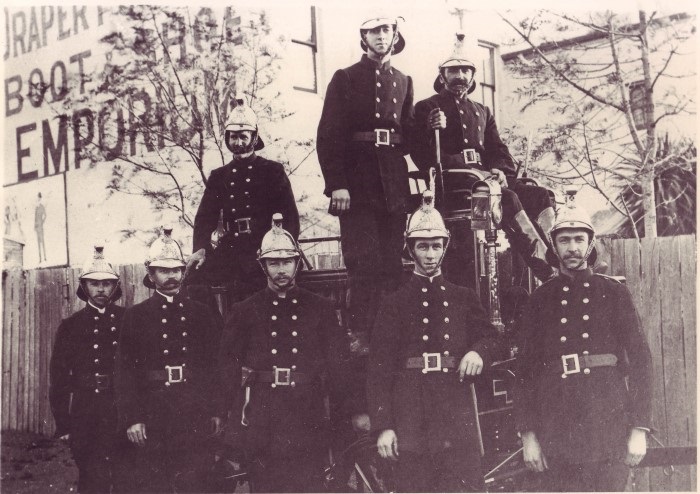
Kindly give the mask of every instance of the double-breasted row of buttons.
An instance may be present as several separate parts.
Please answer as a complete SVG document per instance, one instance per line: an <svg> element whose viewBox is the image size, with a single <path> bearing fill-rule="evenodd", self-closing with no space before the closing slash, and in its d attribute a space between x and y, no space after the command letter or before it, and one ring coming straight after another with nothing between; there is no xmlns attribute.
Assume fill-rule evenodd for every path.
<svg viewBox="0 0 700 494"><path fill-rule="evenodd" d="M460 116L460 122L461 126L463 143L469 145L469 140L467 136L468 122L469 124L468 115L469 109L466 102L466 99L456 99L454 100ZM477 124L477 129L479 137L479 145L483 147L482 132L482 128L480 124ZM474 109L474 114L478 120L481 116L478 110Z"/></svg>
<svg viewBox="0 0 700 494"><path fill-rule="evenodd" d="M579 307L578 300L569 301L571 289L567 284L562 287L562 297L560 304L562 316L559 320L564 330L568 324L575 322L569 312L575 308ZM590 334L588 330L584 329L580 334L581 341L589 342L590 338ZM590 302L590 295L586 294L580 300L580 306L586 307ZM587 322L591 319L589 314L584 313L580 317L580 321ZM570 338L565 335L560 335L560 343L571 342ZM585 375L589 375L591 371L589 368L583 368L582 371ZM581 284L586 289L590 288L590 283L587 281ZM579 353L585 357L591 352L584 350ZM568 374L562 374L562 378L566 378Z"/></svg>
<svg viewBox="0 0 700 494"><path fill-rule="evenodd" d="M431 345L430 329L432 324L440 324L444 326L442 338L444 342L450 341L450 334L447 326L450 322L450 318L446 314L439 315L431 321L431 317L427 317L426 311L431 310L433 317L437 314L434 306L437 305L437 309L444 311L450 306L448 300L437 301L433 300L432 305L427 295L428 291L428 287L422 287L421 292L425 294L420 303L423 310L420 316L423 329L422 340L427 345ZM449 350L443 350L443 356L450 356ZM440 292L446 292L445 285L440 285ZM447 372L446 368L442 371Z"/></svg>
<svg viewBox="0 0 700 494"><path fill-rule="evenodd" d="M232 175L228 183L226 192L228 205L226 209L229 222L237 219L250 217L252 208L251 201L251 193L248 189L252 181L253 165L249 164L240 167L234 166L231 170ZM238 237L240 233L237 228L233 228L233 233L234 237ZM232 229L232 224L228 226Z"/></svg>
<svg viewBox="0 0 700 494"><path fill-rule="evenodd" d="M375 94L375 119L393 120L393 123L387 128L391 133L395 133L399 124L402 102L397 97L397 83L393 76L394 70L390 68L386 70L375 69L375 83L376 87ZM383 122L382 126L386 126ZM391 144L392 148L395 145Z"/></svg>
<svg viewBox="0 0 700 494"><path fill-rule="evenodd" d="M280 302L277 298L271 301L272 308L270 318L271 323L270 328L271 348L270 353L277 358L273 359L278 365L273 365L273 371L277 368L288 368L293 371L297 369L296 363L288 364L295 361L293 357L298 355L299 351L296 342L291 349L291 356L282 354L277 347L280 339L285 332L295 339L299 337L299 331L297 327L299 318L292 308L292 314L284 314L280 307ZM298 301L295 297L290 300L293 307L298 306ZM293 386L296 384L292 381L289 385ZM276 387L275 383L272 383L272 387Z"/></svg>
<svg viewBox="0 0 700 494"><path fill-rule="evenodd" d="M90 357L92 361L93 372L95 380L104 375L111 376L113 372L113 363L116 358L116 353L119 337L117 316L112 312L107 309L103 314L96 311L92 317L93 321L92 337L89 340L92 350ZM97 386L94 389L95 394L99 394L101 391Z"/></svg>
<svg viewBox="0 0 700 494"><path fill-rule="evenodd" d="M177 355L178 353L184 357L188 350L187 345L187 336L188 338L187 324L188 320L184 312L184 305L181 301L172 306L166 302L161 305L163 312L161 319L162 330L161 341L162 354L166 356Z"/></svg>

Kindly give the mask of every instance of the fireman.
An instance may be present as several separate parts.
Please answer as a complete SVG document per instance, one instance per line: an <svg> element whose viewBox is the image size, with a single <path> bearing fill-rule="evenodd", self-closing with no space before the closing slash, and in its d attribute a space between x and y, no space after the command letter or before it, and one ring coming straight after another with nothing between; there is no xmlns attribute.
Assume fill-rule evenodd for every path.
<svg viewBox="0 0 700 494"><path fill-rule="evenodd" d="M117 357L115 384L120 429L131 441L130 464L132 474L122 489L126 492L201 492L205 490L206 473L214 458L208 449L208 438L220 434L222 424L213 383L216 377L215 359L222 328L221 317L207 306L186 297L180 291L185 264L179 244L171 237L172 229L165 228L151 246L145 263L148 271L143 284L154 291L150 298L128 309L125 313L120 347Z"/></svg>
<svg viewBox="0 0 700 494"><path fill-rule="evenodd" d="M440 214L433 206L433 192L429 190L424 193L424 204L410 217L405 234L406 247L415 262L414 272L410 280L393 294L385 298L378 313L370 345L367 390L371 427L378 436L377 445L380 456L397 461L397 484L399 492L475 492L484 491L475 407L463 381L468 376L477 376L490 366L499 348L496 333L473 290L450 283L441 274L441 264L451 237Z"/></svg>
<svg viewBox="0 0 700 494"><path fill-rule="evenodd" d="M282 228L282 215L274 215L272 228L263 238L257 255L267 280L267 287L246 300L234 305L226 325L220 352L222 395L230 415L229 438L235 437L245 450L248 458L250 480L254 492L323 492L323 468L329 444L328 416L331 410L324 405L324 395L332 393L332 404L342 399L343 386L337 385L344 377L338 366L343 334L338 322L332 302L297 286L295 278L300 264L300 249L290 233Z"/></svg>
<svg viewBox="0 0 700 494"><path fill-rule="evenodd" d="M260 271L256 258L256 251L269 227L273 212L281 212L284 216L289 230L296 239L299 234L299 217L292 188L283 165L256 155L265 146L258 132L258 119L255 113L242 99L237 99L237 105L229 113L224 132L224 140L227 147L233 154L232 162L212 171L195 217L193 239L193 253L187 261L187 285L224 285L228 287L233 301L241 300L265 286L265 279ZM207 302L207 294L198 292L197 298Z"/></svg>
<svg viewBox="0 0 700 494"><path fill-rule="evenodd" d="M521 324L522 350L517 359L514 410L517 429L522 436L524 462L532 471L541 472L543 491L624 491L630 467L637 465L645 455L647 435L651 427L651 354L628 288L614 278L594 273L591 269L596 257L594 229L588 213L571 200L560 209L550 234L552 249L548 254L550 262L559 269L559 275L539 287L532 295L525 308Z"/></svg>
<svg viewBox="0 0 700 494"><path fill-rule="evenodd" d="M554 273L544 258L547 248L544 238L554 219L553 203L547 190L541 187L519 183L515 178L516 170L513 159L499 135L494 116L489 108L468 97L476 88L476 66L465 51L464 34L458 34L454 50L439 66L439 74L433 86L436 94L416 104L415 112L416 124L411 150L411 157L419 168L425 170L435 165L435 129L440 129L441 162L444 169L475 169L496 175L502 187L503 203L503 227L510 242L540 280L547 280ZM471 239L467 236L468 226L449 224L456 244L445 260L446 276L459 284L468 284L463 268L469 261ZM469 190L474 180L445 173L445 191L446 203L442 206L444 212L453 208L464 209L468 200L454 191Z"/></svg>
<svg viewBox="0 0 700 494"><path fill-rule="evenodd" d="M56 435L69 443L79 472L78 493L109 492L112 484L118 483L116 476L120 455L126 444L125 438L117 434L113 384L114 358L118 345L124 308L113 303L122 296L118 274L104 256L104 247L98 244L84 266L77 291L77 297L86 302L85 307L61 322L57 332L50 364L50 381L49 398L56 425Z"/></svg>

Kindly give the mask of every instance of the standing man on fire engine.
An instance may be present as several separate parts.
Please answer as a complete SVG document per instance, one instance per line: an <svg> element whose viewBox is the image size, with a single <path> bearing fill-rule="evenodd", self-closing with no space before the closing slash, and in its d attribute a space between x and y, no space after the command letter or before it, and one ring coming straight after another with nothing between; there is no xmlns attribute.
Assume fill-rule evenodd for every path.
<svg viewBox="0 0 700 494"><path fill-rule="evenodd" d="M196 214L193 237L193 253L187 261L187 285L204 285L219 284L228 285L232 301L242 300L265 286L265 280L260 271L256 258L256 251L269 226L273 212L281 212L286 219L289 230L296 239L299 234L299 218L294 195L283 165L259 156L255 153L265 147L258 133L258 120L256 115L243 99L237 99L237 105L231 111L226 122L224 137L225 144L233 154L233 160L227 165L212 171Z"/></svg>
<svg viewBox="0 0 700 494"><path fill-rule="evenodd" d="M553 250L547 254L550 262L560 270L559 275L539 287L532 295L525 309L522 321L522 351L517 360L514 408L517 429L522 437L524 462L533 471L542 472L543 491L624 491L630 467L637 465L645 455L647 435L651 427L651 353L627 287L612 277L593 273L590 268L596 257L594 230L590 216L571 199L559 212L549 236Z"/></svg>
<svg viewBox="0 0 700 494"><path fill-rule="evenodd" d="M413 120L413 80L391 65L392 55L400 53L405 48L405 41L399 30L399 18L378 16L369 19L360 25L360 45L365 52L359 62L349 67L336 71L327 89L322 115L318 126L317 151L325 182L325 194L330 197L329 213L339 216L343 258L347 267L349 291L349 328L366 345L382 293L393 291L400 282L402 274L402 235L405 224L409 191L405 135ZM364 409L364 389L360 386L354 391L358 409ZM360 382L364 380L364 369L359 369ZM366 359L358 359L359 367L364 367Z"/></svg>
<svg viewBox="0 0 700 494"><path fill-rule="evenodd" d="M78 470L78 493L96 493L109 492L112 485L118 483L120 459L126 445L126 439L117 432L117 415L115 406L113 385L114 359L117 350L124 308L113 303L122 296L118 274L104 256L104 247L98 244L84 266L77 291L77 297L86 302L85 307L61 322L57 332L50 364L50 379L49 398L56 425L56 437L69 442Z"/></svg>
<svg viewBox="0 0 700 494"><path fill-rule="evenodd" d="M147 272L143 285L155 291L150 298L128 309L124 317L120 348L118 353L115 386L120 428L132 444L130 459L133 472L122 491L129 492L204 492L207 469L213 462L213 454L208 451L207 439L221 432L220 408L213 384L216 370L215 358L221 334L221 317L205 305L185 297L180 291L185 264L179 244L171 237L172 229L164 228L162 235L151 244L146 262Z"/></svg>
<svg viewBox="0 0 700 494"><path fill-rule="evenodd" d="M230 430L245 450L250 467L249 474L254 492L323 492L323 470L329 442L327 416L324 398L329 391L345 392L336 382L342 377L339 372L334 372L340 359L332 353L339 350L343 335L332 302L297 286L295 280L300 264L300 250L292 235L282 228L282 215L275 214L272 229L263 237L257 258L267 279L267 287L244 301L234 305L226 325L219 358L221 369L221 395L225 400L225 410L230 411Z"/></svg>
<svg viewBox="0 0 700 494"><path fill-rule="evenodd" d="M424 204L410 217L405 234L406 247L415 262L414 272L409 281L393 294L385 298L378 313L372 337L368 371L367 392L372 430L378 433L377 447L381 457L397 460L397 482L399 492L477 492L484 490L478 436L476 410L464 380L469 376L477 376L490 366L498 351L497 334L473 290L452 284L443 278L440 267L449 242L450 235L439 212L433 207L433 191L424 192Z"/></svg>
<svg viewBox="0 0 700 494"><path fill-rule="evenodd" d="M433 86L437 94L417 103L415 109L415 134L411 142L411 157L419 168L426 171L436 164L435 130L439 128L442 169L475 169L496 175L502 187L503 227L509 240L538 278L543 281L552 276L552 270L545 260L546 246L544 236L551 226L554 216L553 204L545 188L517 183L515 165L507 147L500 138L494 117L489 108L467 97L476 89L476 66L465 51L464 34L458 34L454 50L440 65L439 74ZM463 285L466 281L463 267L469 262L468 227L454 225L451 230L457 243L445 260L447 277ZM445 196L458 189L469 190L475 179L445 174ZM465 208L469 199L456 197L456 203L441 204L442 208Z"/></svg>

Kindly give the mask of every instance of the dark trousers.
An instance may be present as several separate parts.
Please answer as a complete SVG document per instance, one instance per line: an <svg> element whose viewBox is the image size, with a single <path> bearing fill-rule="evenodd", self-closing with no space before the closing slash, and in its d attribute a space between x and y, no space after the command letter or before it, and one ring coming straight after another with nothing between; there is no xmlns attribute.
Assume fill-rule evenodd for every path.
<svg viewBox="0 0 700 494"><path fill-rule="evenodd" d="M271 493L306 493L325 492L323 481L323 470L324 466L322 458L300 455L294 458L288 457L265 457L254 460L251 465L249 475L252 492Z"/></svg>
<svg viewBox="0 0 700 494"><path fill-rule="evenodd" d="M398 462L395 469L397 488L398 492L423 492L430 493L453 492L484 492L483 478L477 450L476 456L465 451L459 452L451 447L437 453L416 453L408 451L400 451Z"/></svg>
<svg viewBox="0 0 700 494"><path fill-rule="evenodd" d="M621 492L625 490L630 470L622 461L602 461L579 464L550 464L548 470L541 474L541 483L539 487L543 492Z"/></svg>
<svg viewBox="0 0 700 494"><path fill-rule="evenodd" d="M114 488L116 492L135 493L199 493L207 491L207 474L213 463L213 455L206 443L202 442L186 444L179 444L175 448L166 441L152 441L149 436L145 447L131 446L127 464L131 475Z"/></svg>
<svg viewBox="0 0 700 494"><path fill-rule="evenodd" d="M406 215L402 213L392 213L363 206L352 206L350 210L340 215L341 241L343 255L348 274L349 296L349 325L351 330L370 333L382 294L395 290L401 281L402 265L403 234L406 222Z"/></svg>

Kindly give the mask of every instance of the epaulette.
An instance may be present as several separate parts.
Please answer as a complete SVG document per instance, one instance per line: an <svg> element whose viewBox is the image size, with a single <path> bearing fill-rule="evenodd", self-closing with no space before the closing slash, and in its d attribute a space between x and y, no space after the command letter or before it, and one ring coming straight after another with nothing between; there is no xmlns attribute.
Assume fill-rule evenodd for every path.
<svg viewBox="0 0 700 494"><path fill-rule="evenodd" d="M619 284L625 284L627 279L623 276L615 276L607 275L599 273L594 273L595 276L598 276L603 278L609 280L613 281Z"/></svg>

